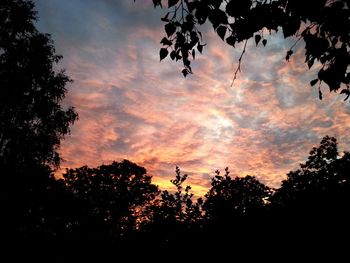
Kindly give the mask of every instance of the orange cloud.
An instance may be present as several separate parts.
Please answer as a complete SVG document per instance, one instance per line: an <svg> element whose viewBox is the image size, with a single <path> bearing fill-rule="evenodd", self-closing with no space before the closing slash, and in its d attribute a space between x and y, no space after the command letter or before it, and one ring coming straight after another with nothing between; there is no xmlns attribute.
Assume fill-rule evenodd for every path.
<svg viewBox="0 0 350 263"><path fill-rule="evenodd" d="M298 163L303 162L312 146L316 145L325 134L337 136L341 150L349 149L350 111L349 104L333 94L325 94L323 102L318 100L318 89L309 87L309 81L314 78L315 71L309 71L303 61L302 49L297 49L290 62L284 60L284 53L289 47L289 43L283 44L281 35L271 36L266 47L255 47L254 41L249 43L242 62L242 69L232 88L230 86L242 46L233 49L225 45L210 28L205 39L208 45L204 49L204 55L198 55L192 66L195 73L184 79L181 73L182 65L169 60L159 61L158 51L162 34L159 21L155 27L152 17L141 24L131 20L121 13L119 17L101 17L101 13L90 16L95 20L90 31L92 35L74 39L79 45L70 45L69 36L60 36L64 39L58 47L63 55L67 72L75 81L69 88L67 103L75 106L81 118L72 129L72 135L62 142L61 153L64 160L62 167L96 166L116 160L128 159L146 167L156 183L163 188L171 188L169 180L174 177L176 164L189 176L188 182L197 196L203 196L210 185L210 179L216 169L222 170L228 165L233 176L255 175L270 186L277 187L287 172L298 167ZM126 13L132 12L128 5L118 3ZM146 12L141 4L139 12Z"/></svg>

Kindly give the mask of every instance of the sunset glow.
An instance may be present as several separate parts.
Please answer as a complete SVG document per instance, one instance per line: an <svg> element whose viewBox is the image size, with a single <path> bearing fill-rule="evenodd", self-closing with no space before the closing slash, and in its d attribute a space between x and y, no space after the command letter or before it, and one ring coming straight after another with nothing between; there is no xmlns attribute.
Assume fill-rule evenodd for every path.
<svg viewBox="0 0 350 263"><path fill-rule="evenodd" d="M118 160L127 159L145 167L155 183L165 190L171 187L169 180L174 177L176 166L189 175L188 181L196 195L202 196L206 193L215 170L229 167L232 176L254 175L269 186L277 187L289 171L298 168L298 164L306 159L311 148L319 143L322 137L328 134L337 138L341 153L350 142L350 104L337 94L327 92L328 87L323 86L324 99L319 101L317 87L311 88L308 82L315 78L317 67L309 71L303 60L303 43L299 43L295 53L289 62L284 61L285 53L293 43L293 39L284 41L280 32L267 37L267 45L255 47L254 40L248 42L247 51L242 62L242 70L231 88L231 83L242 48L242 44L233 49L223 43L211 28L203 28L206 45L202 55L197 54L193 67L194 74L184 78L181 73L181 64L166 59L159 63L160 40L164 35L160 18L163 10L155 9L150 1L73 0L69 1L53 0L35 0L36 7L39 12L38 29L52 35L58 53L63 55L62 66L74 81L68 88L66 104L75 106L80 118L72 128L71 135L63 141L60 151L64 160L61 168L74 168L87 165L92 167Z"/></svg>

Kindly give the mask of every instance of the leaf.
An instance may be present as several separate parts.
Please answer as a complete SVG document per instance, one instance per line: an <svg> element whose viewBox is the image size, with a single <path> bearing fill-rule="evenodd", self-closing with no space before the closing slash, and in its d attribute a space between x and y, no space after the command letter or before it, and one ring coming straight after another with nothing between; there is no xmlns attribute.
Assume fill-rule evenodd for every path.
<svg viewBox="0 0 350 263"><path fill-rule="evenodd" d="M226 6L226 13L230 16L235 17L239 17L244 16L248 13L252 3L252 1L248 0L230 0Z"/></svg>
<svg viewBox="0 0 350 263"><path fill-rule="evenodd" d="M215 29L221 24L228 24L228 19L226 13L220 9L214 9L210 11L209 17L208 17L214 28Z"/></svg>
<svg viewBox="0 0 350 263"><path fill-rule="evenodd" d="M160 57L160 61L164 59L168 54L168 50L165 48L161 48L159 53Z"/></svg>
<svg viewBox="0 0 350 263"><path fill-rule="evenodd" d="M267 43L267 41L268 40L264 39L263 38L262 43L264 46L265 47Z"/></svg>
<svg viewBox="0 0 350 263"><path fill-rule="evenodd" d="M166 37L162 37L164 38L159 42L164 45L171 46L172 44L172 42L168 39Z"/></svg>
<svg viewBox="0 0 350 263"><path fill-rule="evenodd" d="M161 0L153 0L154 7L156 8L158 5L162 8L162 5Z"/></svg>
<svg viewBox="0 0 350 263"><path fill-rule="evenodd" d="M321 56L319 60L320 62L320 63L324 64L327 60L327 56L326 55L322 55L324 56Z"/></svg>
<svg viewBox="0 0 350 263"><path fill-rule="evenodd" d="M313 86L318 82L318 79L313 79L315 80L310 81L310 85Z"/></svg>
<svg viewBox="0 0 350 263"><path fill-rule="evenodd" d="M232 35L226 38L227 45L228 44L234 47L237 39L236 38L234 35Z"/></svg>
<svg viewBox="0 0 350 263"><path fill-rule="evenodd" d="M211 0L209 1L210 3L214 8L214 9L218 9L223 1L224 0Z"/></svg>
<svg viewBox="0 0 350 263"><path fill-rule="evenodd" d="M196 10L196 8L198 5L198 3L196 2L191 2L185 1L187 5L188 10L191 14L195 8Z"/></svg>
<svg viewBox="0 0 350 263"><path fill-rule="evenodd" d="M183 69L182 72L185 78L188 74L188 70L187 69Z"/></svg>
<svg viewBox="0 0 350 263"><path fill-rule="evenodd" d="M168 8L169 8L175 5L180 1L178 0L168 0Z"/></svg>
<svg viewBox="0 0 350 263"><path fill-rule="evenodd" d="M314 62L314 60L316 59L312 58L307 61L307 66L308 64L309 69L313 66Z"/></svg>
<svg viewBox="0 0 350 263"><path fill-rule="evenodd" d="M255 40L256 46L257 46L261 39L262 38L261 35L257 34L256 36L255 34Z"/></svg>
<svg viewBox="0 0 350 263"><path fill-rule="evenodd" d="M195 12L195 16L198 21L198 22L201 26L205 22L208 17L210 10L210 9L209 5L205 4L204 4L200 2L200 3L197 4L197 7Z"/></svg>
<svg viewBox="0 0 350 263"><path fill-rule="evenodd" d="M227 29L227 27L225 26L220 25L217 29L217 31L216 29L217 33L222 40L224 41L224 39Z"/></svg>
<svg viewBox="0 0 350 263"><path fill-rule="evenodd" d="M350 96L350 90L346 89L344 89L339 93L342 94L346 94L346 97L344 99L345 102Z"/></svg>
<svg viewBox="0 0 350 263"><path fill-rule="evenodd" d="M179 53L179 51L177 51L176 54L176 61L177 61L181 59L182 59L182 57Z"/></svg>
<svg viewBox="0 0 350 263"><path fill-rule="evenodd" d="M165 30L168 37L174 34L176 30L176 26L172 23L167 23L165 26Z"/></svg>
<svg viewBox="0 0 350 263"><path fill-rule="evenodd" d="M290 57L293 53L293 51L292 50L288 50L286 55L286 59L285 57L286 61L289 61Z"/></svg>
<svg viewBox="0 0 350 263"><path fill-rule="evenodd" d="M197 49L200 53L202 53L203 47L203 45L202 45L199 43L198 42Z"/></svg>
<svg viewBox="0 0 350 263"><path fill-rule="evenodd" d="M169 11L165 16L161 18L161 21L168 22L169 22L168 15L169 17Z"/></svg>
<svg viewBox="0 0 350 263"><path fill-rule="evenodd" d="M202 34L199 30L198 33L202 41Z"/></svg>
<svg viewBox="0 0 350 263"><path fill-rule="evenodd" d="M170 57L173 61L176 57L176 53L173 49L173 51L171 51L170 56Z"/></svg>
<svg viewBox="0 0 350 263"><path fill-rule="evenodd" d="M301 21L297 16L290 16L292 17L288 17L288 19L284 22L286 23L282 26L284 37L285 38L286 38L293 35L298 31L300 27Z"/></svg>

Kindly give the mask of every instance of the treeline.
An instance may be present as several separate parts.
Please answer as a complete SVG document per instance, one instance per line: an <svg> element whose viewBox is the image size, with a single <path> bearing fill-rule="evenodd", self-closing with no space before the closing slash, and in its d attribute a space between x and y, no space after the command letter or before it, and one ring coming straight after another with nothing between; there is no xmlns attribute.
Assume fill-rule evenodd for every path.
<svg viewBox="0 0 350 263"><path fill-rule="evenodd" d="M34 23L37 14L33 11L34 4L28 0L1 0L0 5L0 186L0 244L1 260L5 262L83 262L130 261L137 258L144 260L168 259L189 261L181 255L192 252L195 257L213 255L228 255L231 259L243 254L246 262L254 255L260 258L281 251L289 257L307 252L313 255L320 255L328 251L334 252L333 257L349 252L350 156L349 152L339 155L335 138L324 137L319 146L311 151L307 161L296 170L289 173L279 189L272 189L260 182L254 176L231 177L227 168L223 174L217 172L213 176L210 189L202 199L195 200L190 187L186 183L187 176L176 167L175 178L171 181L176 188L175 192L162 190L152 183L151 178L143 167L126 160L94 168L85 167L67 170L62 179L58 180L53 175L61 160L58 151L61 141L69 132L70 125L79 117L73 108L62 107L61 103L67 93L66 84L71 81L64 71L57 71L57 64L62 57L56 54L50 35L37 32ZM168 253L166 258L159 257L162 252Z"/></svg>
<svg viewBox="0 0 350 263"><path fill-rule="evenodd" d="M196 252L201 253L207 248L232 248L236 255L247 249L267 248L271 246L282 251L293 244L296 253L304 253L310 250L310 245L316 245L319 253L333 245L341 245L348 237L349 232L350 184L350 153L338 154L336 138L325 136L319 146L312 149L307 161L296 170L288 173L286 178L278 189L273 189L265 185L253 176L239 177L231 177L227 168L222 175L218 170L213 177L210 188L204 198L194 199L191 187L186 185L187 174L182 174L177 167L175 177L171 182L176 187L176 191L161 190L151 182L151 178L143 167L126 160L94 168L84 167L67 170L62 179L55 180L50 170L40 167L30 167L21 174L11 174L12 184L5 186L7 195L5 215L9 220L6 225L13 243L28 248L34 257L40 255L42 248L48 246L56 252L57 259L67 260L75 256L81 258L95 256L112 258L117 257L130 250L142 251L172 251L179 246L194 249L197 245L202 248ZM59 249L60 245L71 250ZM130 257L140 255L130 253Z"/></svg>

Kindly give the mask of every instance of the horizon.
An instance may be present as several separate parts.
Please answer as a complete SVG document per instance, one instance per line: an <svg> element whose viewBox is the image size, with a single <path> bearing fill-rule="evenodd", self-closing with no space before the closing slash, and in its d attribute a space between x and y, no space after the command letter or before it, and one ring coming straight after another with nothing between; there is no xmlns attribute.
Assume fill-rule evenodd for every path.
<svg viewBox="0 0 350 263"><path fill-rule="evenodd" d="M75 106L80 118L73 126L71 134L62 143L60 152L65 161L61 164L62 168L75 168L85 165L92 167L110 163L115 160L127 159L145 167L155 183L166 190L175 174L175 166L179 166L182 172L189 175L188 182L198 196L210 187L210 179L214 172L229 167L232 176L251 175L270 186L277 187L289 171L297 169L298 164L306 160L308 153L326 135L337 137L340 152L346 149L350 139L346 136L350 131L350 103L334 93L325 92L323 101L318 100L318 90L309 86L316 73L317 65L309 71L303 60L304 43L300 43L289 63L284 60L285 53L295 41L291 38L284 40L280 33L269 35L266 47L255 47L254 41L250 41L242 61L242 69L232 88L230 86L242 48L242 43L233 49L224 44L214 33L212 28L206 27L204 39L208 45L204 48L203 55L197 54L193 67L194 74L184 78L181 73L181 66L168 59L159 62L160 41L163 35L160 17L164 10L154 9L151 2L135 1L84 1L34 0L39 19L37 24L40 31L51 34L58 54L64 55L60 65L75 82L69 85L65 104Z"/></svg>

